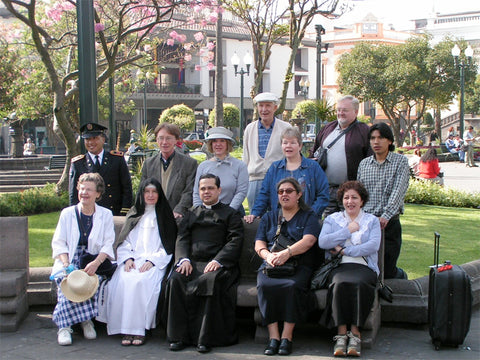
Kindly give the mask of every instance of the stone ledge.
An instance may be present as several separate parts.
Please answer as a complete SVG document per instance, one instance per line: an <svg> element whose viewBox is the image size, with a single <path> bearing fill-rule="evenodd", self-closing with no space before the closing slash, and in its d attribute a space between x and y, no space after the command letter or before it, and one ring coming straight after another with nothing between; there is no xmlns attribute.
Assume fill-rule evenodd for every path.
<svg viewBox="0 0 480 360"><path fill-rule="evenodd" d="M389 303L382 299L381 302L381 320L385 322L401 322L419 324L425 324L428 320L428 275L424 277L412 280L405 280L391 279L384 281L394 290L394 299L393 303ZM44 287L44 293L42 296L40 291L33 293L34 284L31 280L29 284L29 305L42 305L55 304L56 298L56 286ZM472 279L472 286L473 300L472 307L480 303L480 259L461 265ZM237 299L237 306L253 307L257 305L256 288L242 282L239 287L239 292L240 296ZM48 267L44 268L30 268L30 277L38 282L49 282L48 278L50 274L51 268ZM42 302L36 302L36 299Z"/></svg>
<svg viewBox="0 0 480 360"><path fill-rule="evenodd" d="M25 293L25 292L22 293L16 296L6 297L1 297L0 300L0 314L6 315L7 314L14 314L21 310L25 308L28 308L27 303L27 297Z"/></svg>
<svg viewBox="0 0 480 360"><path fill-rule="evenodd" d="M0 297L13 297L18 295L26 289L28 281L27 280L27 270L12 270L10 271L0 271Z"/></svg>
<svg viewBox="0 0 480 360"><path fill-rule="evenodd" d="M384 282L391 287L394 293L394 301L390 303L382 299L381 301L382 315L382 321L389 322L401 322L419 324L424 324L428 322L428 289L429 277L425 276L420 278L412 280L389 279ZM480 303L480 260L474 260L474 261L461 265L470 277L473 297L472 302L472 307Z"/></svg>

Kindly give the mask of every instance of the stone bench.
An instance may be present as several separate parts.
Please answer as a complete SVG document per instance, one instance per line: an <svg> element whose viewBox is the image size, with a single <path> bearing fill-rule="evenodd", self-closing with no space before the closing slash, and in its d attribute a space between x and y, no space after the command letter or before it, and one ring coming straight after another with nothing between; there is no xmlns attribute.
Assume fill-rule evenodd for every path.
<svg viewBox="0 0 480 360"><path fill-rule="evenodd" d="M244 224L245 235L242 252L240 260L241 276L241 280L237 292L237 306L244 306L255 307L255 312L254 317L256 324L255 342L263 342L268 341L268 333L267 328L262 326L261 315L258 307L256 281L257 271L261 263L260 259L256 254L254 250L254 245L255 237L260 220L256 219L252 224ZM378 296L376 295L372 309L367 319L362 332L362 346L369 349L375 341L376 336L381 324L381 310ZM314 292L316 303L316 308L310 309L312 313L319 310L321 311L325 309L328 289L321 289ZM378 255L383 259L383 243ZM383 273L383 261L379 261L379 267ZM318 320L318 316L311 319Z"/></svg>
<svg viewBox="0 0 480 360"><path fill-rule="evenodd" d="M0 325L0 332L12 332L17 330L20 324L28 314L28 310L27 293L29 260L28 237L28 217L0 217Z"/></svg>
<svg viewBox="0 0 480 360"><path fill-rule="evenodd" d="M363 344L366 348L372 345L380 325L381 321L420 324L426 324L428 320L428 275L421 278L411 280L389 279L384 282L394 290L394 298L393 303L389 303L376 297L375 301L362 333ZM255 308L256 334L256 341L265 341L266 329L260 326L261 320L257 300L256 277L261 261L254 251L254 242L259 220L257 220L252 224L245 224L245 238L240 260L241 278L237 291L237 306ZM53 305L56 301L56 288L55 283L47 280L52 268L31 268L28 301L29 305ZM472 305L474 306L480 303L480 259L461 265L471 278L472 284L473 300ZM326 290L316 290L317 309L324 309L326 302ZM116 235L118 235L125 220L125 217L114 217ZM384 265L380 260L379 267ZM383 252L383 247L379 250ZM384 257L379 256L379 260Z"/></svg>

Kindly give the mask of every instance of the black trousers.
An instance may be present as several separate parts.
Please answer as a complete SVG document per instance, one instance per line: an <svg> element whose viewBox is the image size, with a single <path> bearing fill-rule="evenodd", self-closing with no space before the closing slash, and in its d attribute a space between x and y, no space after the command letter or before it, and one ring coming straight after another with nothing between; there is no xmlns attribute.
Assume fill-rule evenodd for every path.
<svg viewBox="0 0 480 360"><path fill-rule="evenodd" d="M385 244L384 265L384 279L394 278L398 277L397 274L397 261L399 257L402 243L402 230L400 220L398 215L391 218L385 228L384 235Z"/></svg>

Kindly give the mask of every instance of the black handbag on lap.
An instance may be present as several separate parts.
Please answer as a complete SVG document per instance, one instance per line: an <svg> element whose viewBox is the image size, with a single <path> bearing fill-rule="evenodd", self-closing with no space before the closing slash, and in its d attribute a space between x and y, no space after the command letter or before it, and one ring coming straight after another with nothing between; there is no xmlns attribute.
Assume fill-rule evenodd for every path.
<svg viewBox="0 0 480 360"><path fill-rule="evenodd" d="M271 266L268 262L262 272L268 276L274 278L281 278L295 275L297 264L297 259L294 257L290 257L283 265ZM292 245L297 241L293 239L289 236L281 233L281 226L285 222L280 209L276 235L275 235L274 239L274 243L270 250L272 252L278 252L286 249Z"/></svg>
<svg viewBox="0 0 480 360"><path fill-rule="evenodd" d="M312 277L311 286L311 290L314 290L327 288L329 275L330 275L331 271L340 265L342 258L342 254L336 254L333 258L318 269L314 273Z"/></svg>

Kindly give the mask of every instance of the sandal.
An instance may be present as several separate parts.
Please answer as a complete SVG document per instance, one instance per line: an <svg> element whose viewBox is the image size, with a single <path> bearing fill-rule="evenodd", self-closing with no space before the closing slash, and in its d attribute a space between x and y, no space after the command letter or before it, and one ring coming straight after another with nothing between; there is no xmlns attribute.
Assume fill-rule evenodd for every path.
<svg viewBox="0 0 480 360"><path fill-rule="evenodd" d="M132 345L136 346L140 346L144 344L145 342L145 336L140 336L138 335L133 337Z"/></svg>
<svg viewBox="0 0 480 360"><path fill-rule="evenodd" d="M122 339L121 344L123 346L128 346L132 345L132 342L134 338L134 336L128 335L124 335Z"/></svg>

